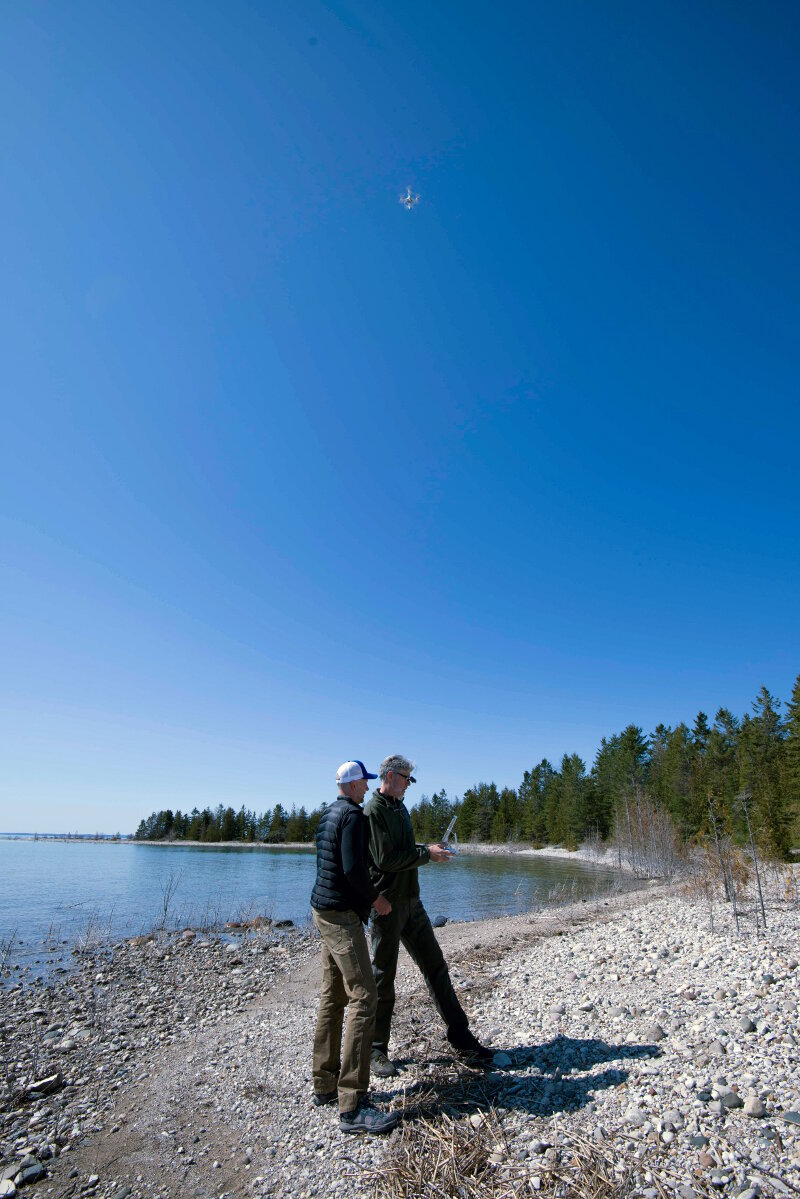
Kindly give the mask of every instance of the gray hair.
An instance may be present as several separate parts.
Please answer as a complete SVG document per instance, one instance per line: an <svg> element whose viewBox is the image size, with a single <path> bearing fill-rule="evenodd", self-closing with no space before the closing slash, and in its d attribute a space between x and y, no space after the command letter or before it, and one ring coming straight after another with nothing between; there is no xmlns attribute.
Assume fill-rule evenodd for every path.
<svg viewBox="0 0 800 1199"><path fill-rule="evenodd" d="M387 773L390 772L404 774L412 774L415 768L415 763L402 755L397 754L386 757L380 764L378 773L381 780L385 780Z"/></svg>

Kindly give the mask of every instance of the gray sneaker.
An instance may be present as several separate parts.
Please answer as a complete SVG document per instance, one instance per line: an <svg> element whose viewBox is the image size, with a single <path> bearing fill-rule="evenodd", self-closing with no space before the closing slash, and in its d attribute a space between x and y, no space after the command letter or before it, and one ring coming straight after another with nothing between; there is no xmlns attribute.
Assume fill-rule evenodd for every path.
<svg viewBox="0 0 800 1199"><path fill-rule="evenodd" d="M395 1077L398 1073L398 1069L383 1050L373 1048L371 1052L370 1065L371 1073L377 1077L386 1078Z"/></svg>
<svg viewBox="0 0 800 1199"><path fill-rule="evenodd" d="M374 1135L386 1133L395 1128L402 1118L402 1112L383 1112L369 1105L363 1098L352 1112L340 1113L339 1127L343 1133L362 1133Z"/></svg>

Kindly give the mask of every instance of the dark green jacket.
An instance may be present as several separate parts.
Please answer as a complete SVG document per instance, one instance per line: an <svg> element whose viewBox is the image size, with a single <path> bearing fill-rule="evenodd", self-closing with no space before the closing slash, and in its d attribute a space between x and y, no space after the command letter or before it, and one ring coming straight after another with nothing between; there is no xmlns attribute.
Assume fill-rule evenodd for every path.
<svg viewBox="0 0 800 1199"><path fill-rule="evenodd" d="M431 859L426 845L416 845L409 813L403 802L384 795L376 789L363 808L369 820L370 870L371 878L382 894L389 900L411 899L419 897L418 867Z"/></svg>

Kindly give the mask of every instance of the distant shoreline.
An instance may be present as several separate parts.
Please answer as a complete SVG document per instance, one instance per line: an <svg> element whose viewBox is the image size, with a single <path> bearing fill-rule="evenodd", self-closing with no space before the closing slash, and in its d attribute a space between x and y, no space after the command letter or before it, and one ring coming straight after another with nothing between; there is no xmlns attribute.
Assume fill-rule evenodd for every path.
<svg viewBox="0 0 800 1199"><path fill-rule="evenodd" d="M0 840L23 841L42 841L81 844L90 843L158 847L185 847L211 849L227 848L266 851L299 850L314 851L314 844L310 842L284 842L278 843L230 841L209 842L179 839L137 840L132 836L103 835L99 836L58 834L0 833ZM627 873L629 869L625 862L620 863L614 848L596 849L584 845L572 851L560 845L550 845L539 848L523 843L490 844L486 843L464 843L459 848L459 852L467 855L541 857L578 862Z"/></svg>

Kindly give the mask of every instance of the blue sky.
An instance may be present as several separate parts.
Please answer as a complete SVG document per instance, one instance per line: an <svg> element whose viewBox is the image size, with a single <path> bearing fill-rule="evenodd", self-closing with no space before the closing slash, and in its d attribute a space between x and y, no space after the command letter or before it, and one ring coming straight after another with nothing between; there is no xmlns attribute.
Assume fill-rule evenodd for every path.
<svg viewBox="0 0 800 1199"><path fill-rule="evenodd" d="M0 170L2 425L0 435L0 829L129 830L157 807L315 805L330 797L338 762L402 751L419 761L419 790L455 793L482 779L515 786L528 766L576 750L590 764L600 739L634 721L646 730L725 705L741 715L763 683L785 700L800 669L798 526L800 243L800 15L795 4L625 3L516 4L34 3L8 2L0 13ZM422 198L409 213L397 201L408 185Z"/></svg>

